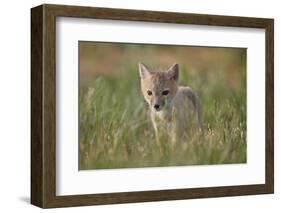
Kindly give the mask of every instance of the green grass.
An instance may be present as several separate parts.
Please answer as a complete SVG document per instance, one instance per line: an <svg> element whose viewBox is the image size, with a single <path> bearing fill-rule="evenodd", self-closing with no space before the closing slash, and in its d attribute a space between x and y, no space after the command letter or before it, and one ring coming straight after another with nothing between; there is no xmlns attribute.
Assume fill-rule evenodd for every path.
<svg viewBox="0 0 281 213"><path fill-rule="evenodd" d="M105 75L88 79L86 83L81 83L80 92L80 139L79 144L80 160L80 169L106 169L113 168L146 167L213 164L242 163L246 163L246 75L238 88L230 88L225 82L225 77L223 72L217 74L211 78L206 75L188 72L186 67L181 67L181 85L190 85L198 94L203 104L205 133L203 137L199 137L195 134L187 143L181 144L171 147L164 137L161 150L156 144L155 137L151 122L148 113L148 107L143 98L141 93L138 72L135 65L127 65L120 74Z"/></svg>

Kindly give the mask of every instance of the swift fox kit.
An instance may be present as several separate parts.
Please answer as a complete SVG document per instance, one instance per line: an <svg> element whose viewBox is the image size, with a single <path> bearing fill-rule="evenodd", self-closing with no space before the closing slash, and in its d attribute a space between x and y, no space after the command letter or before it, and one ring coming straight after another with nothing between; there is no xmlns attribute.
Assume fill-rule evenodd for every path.
<svg viewBox="0 0 281 213"><path fill-rule="evenodd" d="M157 143L159 144L159 132L167 133L172 144L173 144L177 141L186 141L192 127L197 126L196 128L201 131L203 127L202 116L202 111L200 102L197 96L190 87L178 86L179 72L179 65L175 64L166 71L150 71L144 64L140 63L139 65L139 69L141 81L141 89L144 97L150 108L150 114L153 126L155 131ZM192 125L195 116L196 125Z"/></svg>

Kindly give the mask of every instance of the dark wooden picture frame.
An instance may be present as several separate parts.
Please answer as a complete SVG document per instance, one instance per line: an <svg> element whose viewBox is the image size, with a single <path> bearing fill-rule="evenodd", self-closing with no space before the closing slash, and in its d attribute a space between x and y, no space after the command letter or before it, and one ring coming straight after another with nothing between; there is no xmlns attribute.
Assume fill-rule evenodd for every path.
<svg viewBox="0 0 281 213"><path fill-rule="evenodd" d="M200 198L260 194L274 193L274 19L239 17L162 12L116 9L86 7L55 5L42 5L31 9L31 203L37 206L45 208L90 205L124 203L154 201ZM202 188L182 189L112 193L60 196L56 196L56 66L56 17L69 17L102 19L170 23L237 27L258 28L265 29L266 39L266 111L266 135L265 139L266 143L265 152L266 159L265 168L265 184L227 186Z"/></svg>

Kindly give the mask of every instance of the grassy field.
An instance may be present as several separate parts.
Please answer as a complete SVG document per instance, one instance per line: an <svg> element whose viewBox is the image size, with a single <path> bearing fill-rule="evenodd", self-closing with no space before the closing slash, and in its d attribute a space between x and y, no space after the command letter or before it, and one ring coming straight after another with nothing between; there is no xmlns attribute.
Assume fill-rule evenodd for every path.
<svg viewBox="0 0 281 213"><path fill-rule="evenodd" d="M120 72L108 75L96 75L85 77L80 87L80 128L79 157L80 169L100 169L138 167L147 167L212 164L241 163L246 163L246 79L245 60L240 74L239 81L235 80L235 86L230 86L231 78L227 72L223 70L211 75L201 72L192 71L190 66L182 64L180 68L180 85L190 85L198 94L203 104L205 133L203 137L193 136L186 145L178 144L172 148L163 138L161 151L156 144L154 132L148 113L148 107L141 94L137 63L133 62L122 64Z"/></svg>

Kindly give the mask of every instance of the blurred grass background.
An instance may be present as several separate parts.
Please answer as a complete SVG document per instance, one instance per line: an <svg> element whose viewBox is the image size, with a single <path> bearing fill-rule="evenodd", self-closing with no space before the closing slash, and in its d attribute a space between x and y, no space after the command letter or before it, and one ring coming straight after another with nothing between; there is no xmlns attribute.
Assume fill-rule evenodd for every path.
<svg viewBox="0 0 281 213"><path fill-rule="evenodd" d="M79 41L79 66L80 78L79 105L80 109L79 140L79 166L81 170L90 169L97 169L168 166L242 163L246 163L246 48L224 48L158 45L106 43L87 42ZM199 137L195 135L185 144L179 144L172 148L166 140L162 138L162 152L156 144L154 133L148 112L148 107L141 93L138 69L138 62L143 62L150 68L167 68L176 63L180 64L180 84L191 86L196 91L200 98L203 106L205 133L204 137Z"/></svg>

